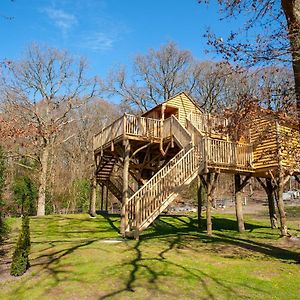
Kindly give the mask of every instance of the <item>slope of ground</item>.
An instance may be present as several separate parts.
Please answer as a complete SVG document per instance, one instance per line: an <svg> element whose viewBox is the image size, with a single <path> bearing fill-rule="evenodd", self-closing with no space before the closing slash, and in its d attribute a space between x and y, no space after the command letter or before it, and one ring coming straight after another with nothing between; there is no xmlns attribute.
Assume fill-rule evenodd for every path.
<svg viewBox="0 0 300 300"><path fill-rule="evenodd" d="M31 219L32 250L30 255L31 269L22 278L12 278L3 268L0 283L0 299L296 299L300 294L300 281L299 248L297 244L290 244L278 238L278 231L269 229L267 220L247 219L245 234L238 234L235 230L236 224L231 215L214 215L214 235L211 239L206 236L204 231L196 231L196 218L189 216L163 216L157 222L142 234L140 241L130 240L124 241L118 236L119 218L99 216L93 220L86 215L61 215ZM300 234L299 221L290 222L294 234ZM11 221L13 228L18 228L18 221ZM13 230L12 241L16 235L16 230Z"/></svg>

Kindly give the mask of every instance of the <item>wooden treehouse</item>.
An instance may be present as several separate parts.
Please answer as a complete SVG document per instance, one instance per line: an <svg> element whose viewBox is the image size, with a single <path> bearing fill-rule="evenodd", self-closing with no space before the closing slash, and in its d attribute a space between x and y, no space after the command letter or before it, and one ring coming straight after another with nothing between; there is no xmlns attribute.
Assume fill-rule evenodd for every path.
<svg viewBox="0 0 300 300"><path fill-rule="evenodd" d="M298 129L285 120L271 118L269 114L260 113L249 126L248 136L242 138L238 141L231 140L225 129L228 127L228 119L205 114L187 93L181 93L139 116L125 114L103 129L94 138L95 176L93 182L93 189L91 205L91 212L95 212L96 186L102 187L101 210L105 202L105 195L109 191L122 203L121 218L121 233L125 236L131 236L138 237L141 231L147 228L168 206L177 196L182 186L187 185L198 176L202 182L201 187L206 189L208 199L207 214L208 219L210 215L210 200L213 195L214 185L219 174L223 172L235 174L235 200L239 229L243 231L243 224L241 192L250 177L256 177L265 189L268 195L271 220L275 210L275 203L278 203L279 212L283 222L285 221L282 197L283 187L289 176L299 174L299 164L297 159L299 134ZM208 229L211 229L211 224L208 220ZM280 229L285 230L285 222Z"/></svg>

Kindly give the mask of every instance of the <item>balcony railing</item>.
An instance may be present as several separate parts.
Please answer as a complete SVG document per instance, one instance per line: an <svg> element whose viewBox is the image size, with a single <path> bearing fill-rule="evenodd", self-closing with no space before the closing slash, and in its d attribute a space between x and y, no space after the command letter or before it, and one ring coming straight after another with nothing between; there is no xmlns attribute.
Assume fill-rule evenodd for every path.
<svg viewBox="0 0 300 300"><path fill-rule="evenodd" d="M200 131L204 133L215 134L225 134L227 133L228 121L226 118L213 116L209 114L202 114L194 112L191 112L188 117L188 120Z"/></svg>
<svg viewBox="0 0 300 300"><path fill-rule="evenodd" d="M215 164L221 166L232 166L243 169L247 168L252 169L253 159L253 148L251 144L245 144L234 142L232 142L204 137L204 147L208 164L213 165Z"/></svg>
<svg viewBox="0 0 300 300"><path fill-rule="evenodd" d="M123 116L116 120L111 124L103 129L102 131L95 135L94 140L94 150L98 149L102 147L106 144L113 140L126 136L133 136L142 138L153 139L157 139L161 138L161 120L136 116L127 114L124 114Z"/></svg>

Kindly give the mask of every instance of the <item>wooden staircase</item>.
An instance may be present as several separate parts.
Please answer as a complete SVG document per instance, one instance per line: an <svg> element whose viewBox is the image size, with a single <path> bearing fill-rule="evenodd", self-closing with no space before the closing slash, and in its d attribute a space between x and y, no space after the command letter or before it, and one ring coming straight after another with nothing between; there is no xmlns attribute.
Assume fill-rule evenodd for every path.
<svg viewBox="0 0 300 300"><path fill-rule="evenodd" d="M116 198L122 203L122 197L123 181L121 177L119 176L112 176L107 180L103 181L103 183ZM128 189L128 194L130 198L134 193L133 189L130 186Z"/></svg>
<svg viewBox="0 0 300 300"><path fill-rule="evenodd" d="M104 181L108 180L113 170L114 166L116 162L116 158L113 156L105 155L103 156L102 156L100 161L96 169L96 175L97 181Z"/></svg>
<svg viewBox="0 0 300 300"><path fill-rule="evenodd" d="M96 177L97 181L107 187L110 192L121 202L122 202L122 197L123 181L121 177L113 174L113 170L117 160L114 156L105 155L107 156L102 156L99 165L97 166L96 173ZM134 192L129 186L128 193L129 197L131 197L134 193Z"/></svg>
<svg viewBox="0 0 300 300"><path fill-rule="evenodd" d="M129 199L126 205L126 209L128 213L127 236L135 235L136 236L150 225L167 207L177 196L181 187L190 183L198 174L204 166L204 159L203 146L201 143L194 146L191 142L175 156L141 188Z"/></svg>

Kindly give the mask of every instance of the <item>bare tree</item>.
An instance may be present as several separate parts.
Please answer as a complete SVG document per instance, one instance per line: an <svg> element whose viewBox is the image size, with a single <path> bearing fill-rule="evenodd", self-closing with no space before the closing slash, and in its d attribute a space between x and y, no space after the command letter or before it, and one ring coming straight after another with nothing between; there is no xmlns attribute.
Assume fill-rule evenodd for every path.
<svg viewBox="0 0 300 300"><path fill-rule="evenodd" d="M270 0L244 0L240 1L228 0L219 0L221 18L244 18L244 23L240 28L236 28L229 33L227 37L221 37L210 31L207 31L206 36L208 40L208 44L214 48L227 61L239 62L251 66L262 64L270 64L278 63L292 65L293 69L296 100L297 104L298 118L300 118L300 45L299 39L300 33L300 0L284 0L280 1ZM203 2L207 3L209 1L200 0L199 3ZM257 33L257 26L262 30Z"/></svg>
<svg viewBox="0 0 300 300"><path fill-rule="evenodd" d="M2 75L2 80L1 84L2 92L1 96L5 103L5 110L19 122L15 122L15 127L27 126L30 130L23 136L24 142L33 147L33 151L30 155L31 158L35 159L40 166L38 204L37 215L45 215L45 203L49 164L54 154L52 150L58 135L67 126L75 121L70 112L78 109L87 101L95 96L96 90L96 79L85 79L85 73L87 66L85 60L81 59L78 61L65 51L49 48L43 48L34 44L29 47L23 60L10 63L6 73Z"/></svg>
<svg viewBox="0 0 300 300"><path fill-rule="evenodd" d="M147 55L139 55L134 59L132 76L130 78L128 73L124 67L121 67L117 70L110 73L106 86L106 90L111 94L120 96L124 104L138 110L143 112L165 100L170 98L183 89L188 78L193 60L191 53L188 51L178 49L175 43L169 43L156 50L150 49Z"/></svg>

